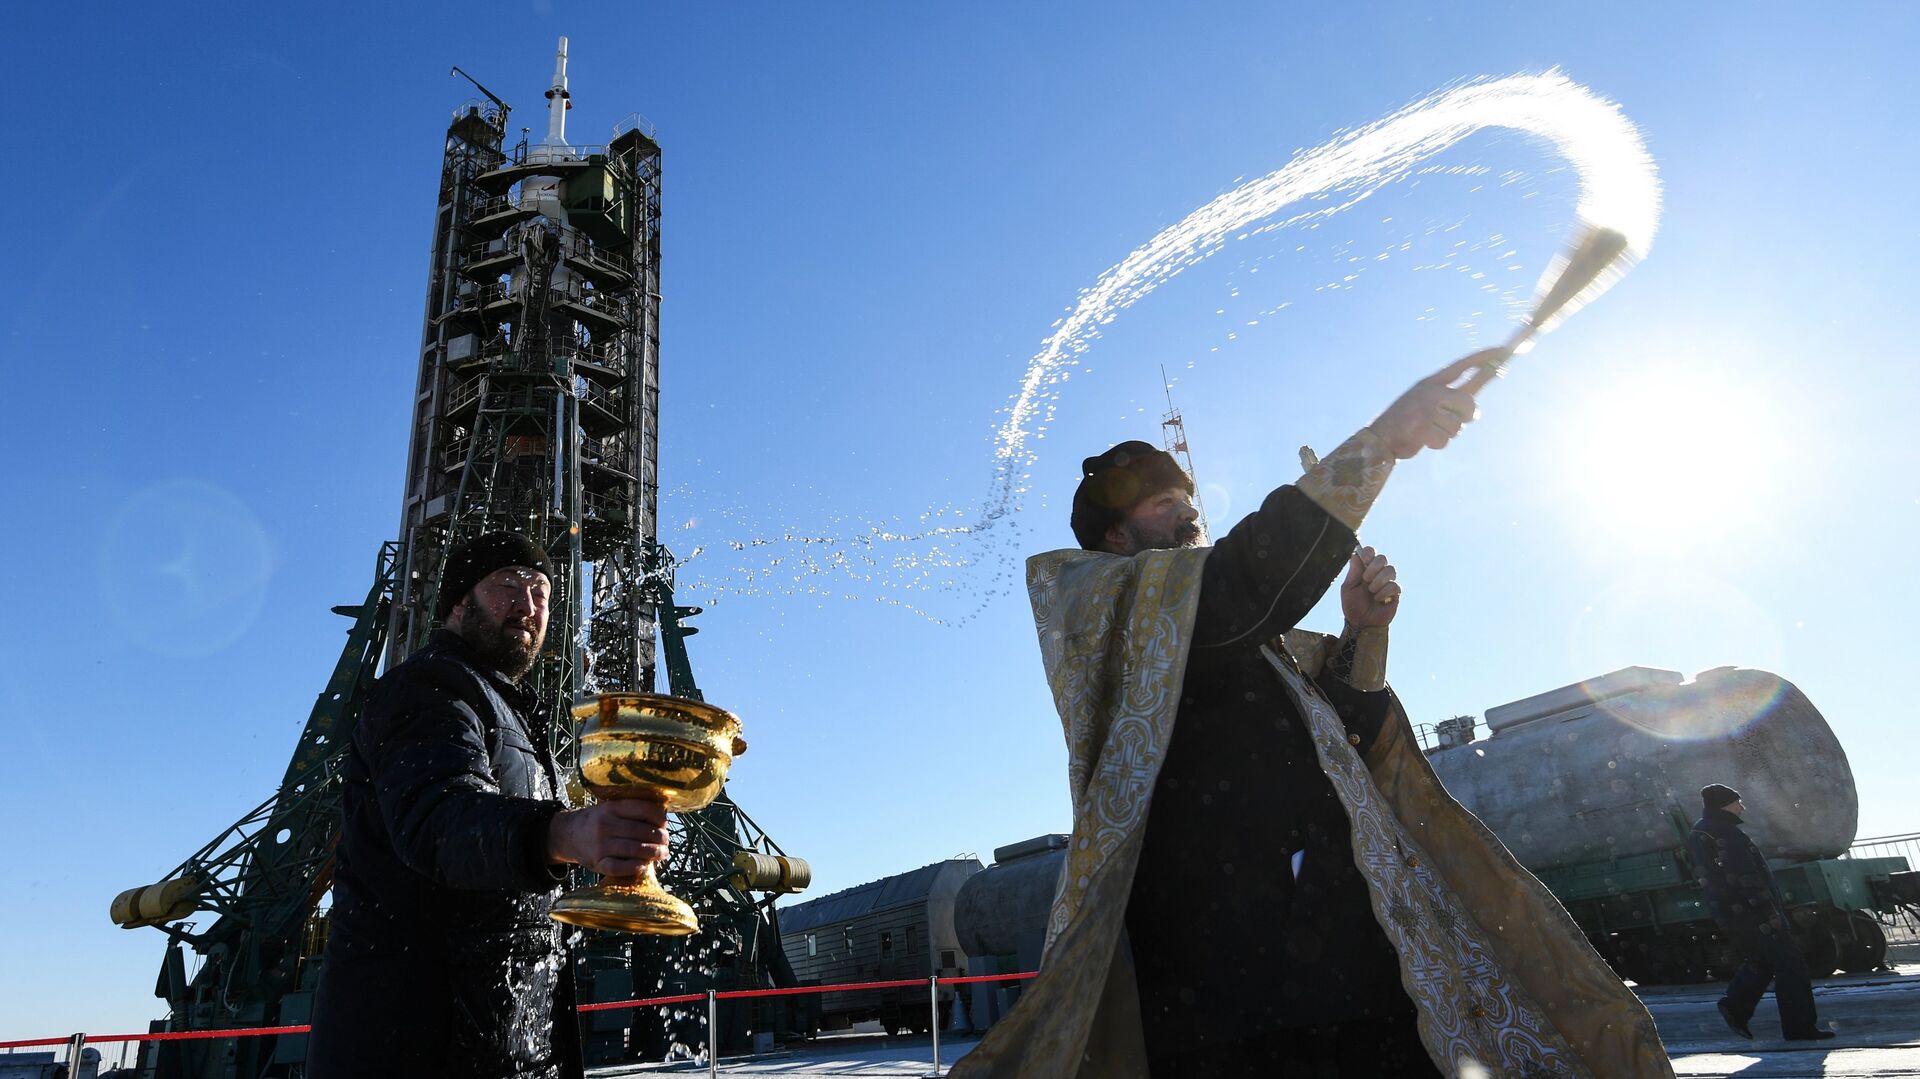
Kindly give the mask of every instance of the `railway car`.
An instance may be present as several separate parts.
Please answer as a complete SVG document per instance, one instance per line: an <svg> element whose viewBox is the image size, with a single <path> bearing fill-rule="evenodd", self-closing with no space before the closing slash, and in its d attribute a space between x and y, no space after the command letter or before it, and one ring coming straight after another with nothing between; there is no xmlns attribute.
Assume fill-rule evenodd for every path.
<svg viewBox="0 0 1920 1079"><path fill-rule="evenodd" d="M956 934L974 975L1009 974L1037 970L1041 962L1048 914L1064 869L1070 835L1053 832L995 849L993 865L966 880L956 896L954 918ZM1008 1012L1024 990L1021 982L974 983L962 990L965 1024L969 1030L983 1031Z"/></svg>
<svg viewBox="0 0 1920 1079"><path fill-rule="evenodd" d="M1788 903L1803 952L1816 976L1879 969L1888 951L1884 928L1902 913L1920 915L1920 877L1903 857L1848 858L1858 822L1858 794L1843 747L1822 715L1795 685L1764 671L1721 667L1686 681L1678 672L1632 667L1487 710L1487 737L1477 737L1474 717L1457 717L1422 732L1429 763L1450 792L1480 819L1553 891L1602 955L1625 977L1646 985L1730 975L1727 951L1706 907L1683 841L1700 811L1698 790L1707 783L1726 783L1744 794L1747 830L1766 855ZM1051 834L1000 849L989 871L972 860L943 862L784 910L780 914L785 952L801 979L817 984L946 974L971 962L981 974L1034 968L1067 837ZM926 1023L925 991L828 995L826 1009L846 1022L878 1017L892 1029ZM977 994L967 1014L982 1027L1006 1007Z"/></svg>
<svg viewBox="0 0 1920 1079"><path fill-rule="evenodd" d="M778 910L783 952L803 986L965 975L967 960L954 931L954 902L964 882L984 868L976 858L949 859ZM925 986L826 993L820 997L820 1020L823 1030L844 1029L859 1021L878 1020L888 1032L928 1031L931 1014ZM951 987L940 988L940 1023L949 1022L954 994Z"/></svg>
<svg viewBox="0 0 1920 1079"><path fill-rule="evenodd" d="M1905 858L1844 858L1855 837L1859 800L1846 754L1825 719L1797 687L1768 672L1722 667L1687 681L1677 672L1633 667L1491 709L1485 714L1490 736L1476 740L1471 716L1439 723L1427 759L1450 793L1492 829L1520 861L1556 894L1598 949L1622 975L1644 984L1700 980L1730 974L1727 952L1705 905L1683 840L1701 811L1698 790L1708 783L1723 783L1743 792L1747 832L1768 857L1815 976L1877 969L1886 958L1885 919L1918 897Z"/></svg>

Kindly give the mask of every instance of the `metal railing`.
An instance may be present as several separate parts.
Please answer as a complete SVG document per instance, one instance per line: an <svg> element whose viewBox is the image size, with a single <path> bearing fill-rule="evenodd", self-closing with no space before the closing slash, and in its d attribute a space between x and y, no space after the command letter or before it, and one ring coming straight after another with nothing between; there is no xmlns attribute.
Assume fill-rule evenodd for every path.
<svg viewBox="0 0 1920 1079"><path fill-rule="evenodd" d="M587 310L599 313L615 322L625 324L630 320L626 305L615 292L584 288L577 280L565 288L551 287L548 291L561 301L567 301Z"/></svg>
<svg viewBox="0 0 1920 1079"><path fill-rule="evenodd" d="M497 128L500 124L502 115L498 106L488 103L477 97L470 97L451 110L451 119L456 121L470 115L477 116Z"/></svg>
<svg viewBox="0 0 1920 1079"><path fill-rule="evenodd" d="M625 395L622 388L605 386L577 376L575 380L575 394L583 404L590 404L617 418L625 418L624 405Z"/></svg>
<svg viewBox="0 0 1920 1079"><path fill-rule="evenodd" d="M566 258L578 264L599 263L622 273L631 273L631 261L624 253L597 245L587 236L571 228L563 228L561 249ZM506 239L483 239L467 245L462 253L470 263L494 257L512 255ZM487 200L492 203L506 200Z"/></svg>
<svg viewBox="0 0 1920 1079"><path fill-rule="evenodd" d="M578 162L585 162L594 157L605 158L609 155L608 146L601 144L578 144L559 147L551 147L522 140L508 153L506 167L515 167L527 165L560 164Z"/></svg>
<svg viewBox="0 0 1920 1079"><path fill-rule="evenodd" d="M583 463L615 468L624 473L628 472L632 464L629 459L631 448L628 430L624 429L603 437L583 437L581 441L580 454Z"/></svg>
<svg viewBox="0 0 1920 1079"><path fill-rule="evenodd" d="M1855 841L1844 856L1851 858L1905 857L1910 868L1920 869L1920 832L1889 836L1861 839Z"/></svg>
<svg viewBox="0 0 1920 1079"><path fill-rule="evenodd" d="M1909 869L1920 869L1920 832L1869 838L1855 841L1843 857L1850 858L1872 858L1895 857L1905 858ZM1882 917L1882 923L1889 943L1898 944L1920 943L1920 917L1912 908L1902 908L1889 917Z"/></svg>
<svg viewBox="0 0 1920 1079"><path fill-rule="evenodd" d="M577 267L592 267L598 265L622 274L632 275L632 262L624 253L596 244L588 236L571 229L566 229L563 238L563 252L571 264Z"/></svg>
<svg viewBox="0 0 1920 1079"><path fill-rule="evenodd" d="M613 141L618 141L620 137L630 131L638 130L650 139L655 139L657 135L657 130L653 122L638 112L630 113L613 127Z"/></svg>
<svg viewBox="0 0 1920 1079"><path fill-rule="evenodd" d="M516 212L528 208L522 206L521 200L517 194L511 192L502 195L489 197L476 201L471 204L469 221L479 221L502 214Z"/></svg>
<svg viewBox="0 0 1920 1079"><path fill-rule="evenodd" d="M575 362L589 363L624 376L627 370L627 357L612 341L593 344L582 344L570 341L556 341L550 346L555 356L564 356Z"/></svg>
<svg viewBox="0 0 1920 1079"><path fill-rule="evenodd" d="M720 1075L720 1057L711 1042L711 1034L718 1029L718 1003L722 1001L927 986L929 994L929 1023L932 1034L933 1067L926 1079L941 1076L939 987L982 983L1023 981L1038 977L1038 971L1016 973L950 977L930 976L926 978L750 990L715 991L577 1005L577 1012L584 1013L653 1007L666 1008L705 1001L709 1042L704 1053L710 1078ZM220 1039L309 1034L310 1024L284 1026L157 1032L142 1034L73 1034L64 1036L0 1041L0 1050L65 1046L70 1066L75 1069L89 1043L119 1042L132 1043Z"/></svg>
<svg viewBox="0 0 1920 1079"><path fill-rule="evenodd" d="M627 368L626 357L614 342L587 344L568 339L551 340L547 346L551 359L564 359L576 363L586 363L624 375ZM497 370L544 371L552 369L550 363L525 358L515 350L514 345L503 337L494 337L457 362L462 368L481 364Z"/></svg>
<svg viewBox="0 0 1920 1079"><path fill-rule="evenodd" d="M462 252L465 262L463 272L472 268L474 264L484 261L497 259L502 261L502 266L507 266L519 260L520 256L517 250L513 249L506 240L497 238L477 241L467 245Z"/></svg>
<svg viewBox="0 0 1920 1079"><path fill-rule="evenodd" d="M623 495L586 490L581 493L581 505L583 516L589 520L600 521L624 521L632 519L633 501Z"/></svg>
<svg viewBox="0 0 1920 1079"><path fill-rule="evenodd" d="M569 303L582 310L596 313L617 324L626 325L631 321L627 305L615 291L589 288L575 282L566 287L548 287L549 305ZM471 315L493 305L521 299L520 291L501 281L493 281L462 289L456 296L454 305L449 314ZM574 319L580 321L577 310Z"/></svg>
<svg viewBox="0 0 1920 1079"><path fill-rule="evenodd" d="M506 282L495 281L475 285L471 288L463 288L456 294L454 309L458 311L469 312L477 311L490 305L516 299L514 292Z"/></svg>
<svg viewBox="0 0 1920 1079"><path fill-rule="evenodd" d="M447 396L443 410L443 414L450 416L458 415L476 402L479 396L483 379L474 378L454 388Z"/></svg>

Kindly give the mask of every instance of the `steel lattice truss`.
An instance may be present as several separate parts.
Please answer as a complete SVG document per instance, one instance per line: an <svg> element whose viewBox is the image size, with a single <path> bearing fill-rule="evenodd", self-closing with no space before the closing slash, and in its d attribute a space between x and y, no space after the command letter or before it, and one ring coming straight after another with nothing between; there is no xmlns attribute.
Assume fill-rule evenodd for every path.
<svg viewBox="0 0 1920 1079"><path fill-rule="evenodd" d="M606 146L503 145L509 109L483 87L488 99L458 108L445 136L399 541L384 545L366 602L334 610L356 619L333 675L317 701L277 792L192 855L160 884L129 890L114 907L121 925L159 927L172 938L156 992L172 1006L164 1030L257 1026L303 1021L326 925L318 904L331 882L345 755L377 670L400 662L430 636L446 551L461 541L497 529L513 529L541 541L556 566L547 650L529 677L542 703L553 750L566 769L573 761L572 703L586 692L654 691L656 650L664 651L672 693L699 699L684 643L693 609L673 604L673 556L657 544L661 167L659 148L643 121L624 122ZM675 949L726 957L701 976L719 988L763 984L783 963L764 882L735 862L783 852L725 796L713 806L675 821L673 856L659 876L701 910L707 929L679 944L598 937L588 944L583 992L625 995L625 985L688 977ZM150 1063L159 1078L300 1075L305 1043L264 1038L167 1044ZM588 1029L589 1058L632 1056L651 1045L637 1027L626 1041ZM201 968L189 979L182 944L201 954ZM205 932L184 919L198 911L217 916ZM622 977L606 982L609 962Z"/></svg>

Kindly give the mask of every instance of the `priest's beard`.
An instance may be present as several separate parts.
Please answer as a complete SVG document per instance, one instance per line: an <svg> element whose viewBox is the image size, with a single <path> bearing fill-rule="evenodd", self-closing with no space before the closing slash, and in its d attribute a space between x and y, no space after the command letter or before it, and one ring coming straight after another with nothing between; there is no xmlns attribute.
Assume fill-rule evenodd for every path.
<svg viewBox="0 0 1920 1079"><path fill-rule="evenodd" d="M487 666L516 682L533 667L543 643L544 631L536 617L503 615L496 619L490 616L476 602L462 606L456 630Z"/></svg>
<svg viewBox="0 0 1920 1079"><path fill-rule="evenodd" d="M1204 533L1196 523L1186 522L1163 528L1148 523L1128 520L1121 523L1121 527L1132 546L1134 552L1161 549L1178 549L1199 546L1205 541Z"/></svg>

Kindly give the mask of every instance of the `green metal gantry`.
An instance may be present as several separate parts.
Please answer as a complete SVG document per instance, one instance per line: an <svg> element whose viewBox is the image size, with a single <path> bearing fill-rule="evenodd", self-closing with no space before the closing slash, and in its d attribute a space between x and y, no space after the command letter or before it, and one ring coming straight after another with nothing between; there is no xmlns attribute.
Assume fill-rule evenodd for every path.
<svg viewBox="0 0 1920 1079"><path fill-rule="evenodd" d="M302 1024L319 973L346 752L375 674L421 647L433 629L437 587L449 548L497 528L517 530L541 541L555 561L553 614L545 653L528 678L552 716L568 716L575 701L596 692L655 691L657 651L665 657L670 693L700 699L685 644L696 609L674 605L672 555L657 542L661 157L650 126L637 116L619 124L604 146L566 142L566 41L562 38L544 141L505 145L509 108L491 92L456 109L445 135L399 540L384 545L367 600L338 610L355 622L276 793L154 885L128 890L114 904L114 919L125 927L156 926L169 937L156 992L170 1008L155 1030L200 1030ZM584 1001L628 999L666 985L681 991L791 984L770 909L776 894L805 885L804 874L724 795L709 809L676 817L672 855L659 876L701 914L703 932L671 942L591 932L575 951ZM303 1075L304 1035L162 1043L141 1056L142 1075L160 1079L249 1079ZM593 1013L582 1029L590 1064L660 1057L670 1043L705 1040L673 1019L616 1010ZM572 726L551 723L554 754L569 769L574 759ZM191 919L208 914L215 919L204 931ZM202 960L189 976L188 949Z"/></svg>

